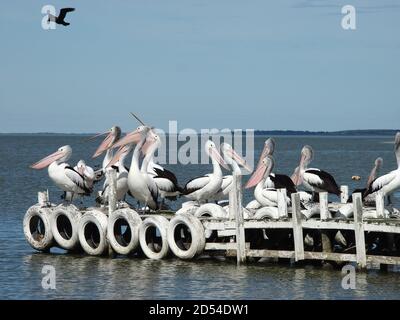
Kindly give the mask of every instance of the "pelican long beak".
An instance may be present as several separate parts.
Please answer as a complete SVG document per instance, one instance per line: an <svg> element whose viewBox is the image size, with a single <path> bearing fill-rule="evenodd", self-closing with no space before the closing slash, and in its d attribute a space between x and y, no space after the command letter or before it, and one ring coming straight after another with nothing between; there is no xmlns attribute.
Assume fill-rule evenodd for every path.
<svg viewBox="0 0 400 320"><path fill-rule="evenodd" d="M234 149L231 150L232 154L232 157L238 164L244 168L249 172L252 172L253 170L247 163L245 159L240 156Z"/></svg>
<svg viewBox="0 0 400 320"><path fill-rule="evenodd" d="M58 151L49 155L37 162L31 165L30 168L39 170L44 168L48 166L55 161L56 161L61 158L65 155L65 153L61 151Z"/></svg>
<svg viewBox="0 0 400 320"><path fill-rule="evenodd" d="M147 137L146 141L142 147L141 150L142 154L146 156L148 153L150 149L150 148L156 141L154 137L154 132Z"/></svg>
<svg viewBox="0 0 400 320"><path fill-rule="evenodd" d="M268 144L264 144L264 147L259 159L259 161L257 165L257 169L261 164L263 159L268 155L270 155L271 151L270 146L269 148Z"/></svg>
<svg viewBox="0 0 400 320"><path fill-rule="evenodd" d="M120 147L111 160L107 165L106 168L108 168L114 165L119 161L121 157L124 153L129 152L129 148L130 149L128 145L125 145Z"/></svg>
<svg viewBox="0 0 400 320"><path fill-rule="evenodd" d="M246 189L250 188L256 185L261 181L265 174L267 168L263 161L261 163L253 174L250 178L245 186Z"/></svg>
<svg viewBox="0 0 400 320"><path fill-rule="evenodd" d="M221 155L216 149L212 148L210 148L210 154L221 166L227 170L230 170L226 163L225 162Z"/></svg>
<svg viewBox="0 0 400 320"><path fill-rule="evenodd" d="M105 151L110 147L113 139L113 136L110 130L107 132L98 134L92 137L92 139L93 139L99 136L105 135L107 134L106 138L104 139L92 157L95 158L102 154Z"/></svg>
<svg viewBox="0 0 400 320"><path fill-rule="evenodd" d="M300 167L296 168L293 174L292 173L291 179L295 185L296 186L300 185L302 182L302 180L300 174L300 168L298 168Z"/></svg>
<svg viewBox="0 0 400 320"><path fill-rule="evenodd" d="M130 144L136 144L140 141L141 137L141 133L136 130L132 132L127 134L111 147L114 148L115 148L123 146Z"/></svg>

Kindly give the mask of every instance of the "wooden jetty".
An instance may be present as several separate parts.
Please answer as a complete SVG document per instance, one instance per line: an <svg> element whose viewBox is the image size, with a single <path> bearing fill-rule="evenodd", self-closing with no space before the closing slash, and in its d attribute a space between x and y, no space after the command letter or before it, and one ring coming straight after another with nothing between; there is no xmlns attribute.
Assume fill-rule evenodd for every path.
<svg viewBox="0 0 400 320"><path fill-rule="evenodd" d="M111 191L109 206L80 209L72 205L67 206L50 204L48 192L39 192L38 203L27 210L24 220L24 235L33 248L42 251L48 251L53 247L61 247L70 252L82 252L92 255L131 255L138 251L139 245L146 258L162 259L173 255L182 259L192 259L203 255L236 257L238 264L243 264L247 261L259 258L284 259L296 263L303 263L313 261L329 261L337 264L354 263L361 269L377 266L400 265L400 218L393 218L385 207L383 194L377 192L376 207L363 207L361 194L352 194L352 203L348 203L348 186L341 186L342 193L340 203L328 203L328 193L320 193L320 200L313 208L303 209L298 192L291 195L291 204L288 208L285 198L286 189L278 190L278 208L263 208L251 210L242 206L242 188L240 176L234 176L234 186L229 197L229 206L223 207L212 203L201 206L186 203L178 212L156 212L140 214L126 205L117 204L115 194L115 171L108 170ZM338 251L334 244L338 242L337 238L346 240L343 235L352 240L352 245L344 243ZM381 250L372 250L378 240ZM271 241L275 236L275 243L271 246Z"/></svg>

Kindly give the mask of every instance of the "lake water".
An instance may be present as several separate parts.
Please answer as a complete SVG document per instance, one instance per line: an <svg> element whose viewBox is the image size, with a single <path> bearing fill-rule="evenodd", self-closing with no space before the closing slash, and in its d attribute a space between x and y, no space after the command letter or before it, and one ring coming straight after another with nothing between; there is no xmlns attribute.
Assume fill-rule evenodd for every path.
<svg viewBox="0 0 400 320"><path fill-rule="evenodd" d="M65 255L60 252L53 254L36 253L25 241L22 229L23 216L28 208L37 202L37 192L48 188L52 202L58 202L61 192L53 186L47 175L47 170L37 171L29 169L29 165L63 145L70 144L73 149L73 156L69 163L74 164L83 157L90 165L100 164L102 160L92 161L91 157L98 142L83 142L83 136L50 135L46 136L0 136L0 218L0 299L45 299L49 298L94 299L398 299L400 295L400 275L396 272L383 273L376 271L357 274L356 290L344 290L341 286L342 276L340 271L308 266L304 268L270 264L262 262L237 267L235 261L199 260L186 262L174 259L156 261L134 258L105 258ZM384 160L383 172L395 169L396 164L391 137L276 137L277 146L275 156L276 172L291 174L298 163L300 149L305 143L314 147L315 159L312 166L323 169L333 174L339 184L347 184L351 188L362 187L375 159L380 155ZM175 172L181 184L193 177L210 171L210 165L165 166ZM56 290L44 290L41 286L43 265L53 265L56 270ZM256 137L255 144L256 157L260 154L265 137ZM252 192L246 191L244 195L245 202L252 200ZM352 175L360 175L363 179L357 182L351 180ZM94 199L86 199L86 203L92 203Z"/></svg>

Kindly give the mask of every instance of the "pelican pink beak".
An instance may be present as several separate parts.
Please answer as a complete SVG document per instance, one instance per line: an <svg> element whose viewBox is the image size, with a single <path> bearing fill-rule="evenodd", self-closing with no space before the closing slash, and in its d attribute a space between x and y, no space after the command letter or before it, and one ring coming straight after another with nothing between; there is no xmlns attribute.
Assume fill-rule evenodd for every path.
<svg viewBox="0 0 400 320"><path fill-rule="evenodd" d="M114 148L115 148L124 146L131 143L136 144L140 141L141 137L141 133L137 130L127 134L111 147Z"/></svg>
<svg viewBox="0 0 400 320"><path fill-rule="evenodd" d="M113 136L111 131L106 131L108 132L101 133L94 136L90 138L90 140L103 135L107 135L106 138L105 138L97 149L92 157L95 158L102 154L105 151L111 147L111 144L113 140Z"/></svg>
<svg viewBox="0 0 400 320"><path fill-rule="evenodd" d="M147 136L146 141L143 145L141 149L143 155L147 155L149 151L151 146L156 142L156 136L154 132L152 131L150 131Z"/></svg>
<svg viewBox="0 0 400 320"><path fill-rule="evenodd" d="M57 151L49 155L37 162L31 165L30 168L39 170L44 168L48 166L55 161L56 161L65 156L65 153L62 151Z"/></svg>
<svg viewBox="0 0 400 320"><path fill-rule="evenodd" d="M260 156L259 161L257 165L257 169L260 166L264 158L268 155L270 155L271 151L271 150L268 144L266 143L265 142L264 147Z"/></svg>
<svg viewBox="0 0 400 320"><path fill-rule="evenodd" d="M219 152L214 148L210 148L209 151L210 151L210 155L224 168L228 170L230 170L228 166L227 165Z"/></svg>
<svg viewBox="0 0 400 320"><path fill-rule="evenodd" d="M123 145L125 146L121 146L116 153L109 163L107 164L106 168L108 168L116 164L120 159L123 154L129 152L131 150L129 146L127 145Z"/></svg>
<svg viewBox="0 0 400 320"><path fill-rule="evenodd" d="M246 189L253 187L259 183L263 178L266 172L267 167L263 161L261 161L261 162L256 170L250 178L245 186L245 190Z"/></svg>
<svg viewBox="0 0 400 320"><path fill-rule="evenodd" d="M252 172L253 170L247 163L245 159L240 156L234 149L231 149L231 155L234 160L241 166L247 170L248 172Z"/></svg>
<svg viewBox="0 0 400 320"><path fill-rule="evenodd" d="M300 167L297 167L291 177L291 179L295 185L296 186L300 185L302 182L302 180L300 174Z"/></svg>

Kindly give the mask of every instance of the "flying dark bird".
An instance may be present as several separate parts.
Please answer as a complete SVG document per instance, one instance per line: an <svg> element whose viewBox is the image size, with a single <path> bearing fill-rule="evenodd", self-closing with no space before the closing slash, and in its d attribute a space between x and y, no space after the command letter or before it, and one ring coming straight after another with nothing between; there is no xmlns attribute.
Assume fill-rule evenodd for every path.
<svg viewBox="0 0 400 320"><path fill-rule="evenodd" d="M65 21L66 14L75 10L75 8L62 8L60 11L59 15L57 17L51 14L49 14L48 22L50 22L51 21L57 23L55 24L60 24L66 26L70 25L70 23L66 22Z"/></svg>

